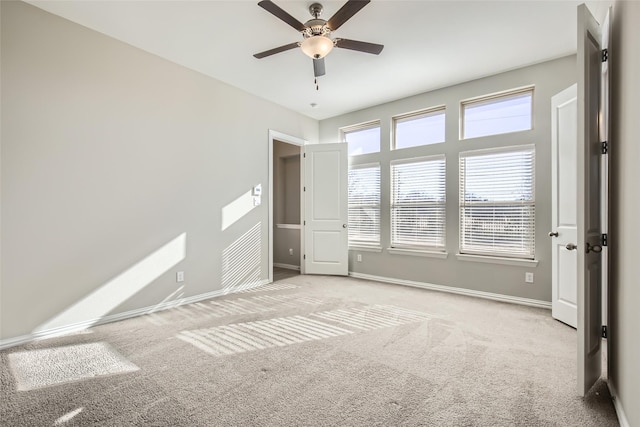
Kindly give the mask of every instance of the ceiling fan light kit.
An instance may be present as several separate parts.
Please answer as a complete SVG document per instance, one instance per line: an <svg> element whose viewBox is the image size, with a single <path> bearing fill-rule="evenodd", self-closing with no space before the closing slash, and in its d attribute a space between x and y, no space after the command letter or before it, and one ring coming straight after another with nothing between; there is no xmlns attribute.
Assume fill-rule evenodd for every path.
<svg viewBox="0 0 640 427"><path fill-rule="evenodd" d="M253 55L259 59L299 47L303 53L313 59L314 74L316 78L325 74L324 57L328 55L334 47L358 51L377 55L383 50L383 45L341 38L331 39L330 34L337 29L370 2L370 0L349 0L327 21L320 18L324 6L318 3L314 3L308 8L313 18L303 24L278 6L270 0L261 0L258 5L300 32L303 37L303 42L295 42L262 52ZM317 90L317 80L315 80L316 86Z"/></svg>
<svg viewBox="0 0 640 427"><path fill-rule="evenodd" d="M328 37L321 35L317 35L306 38L300 45L301 49L305 54L313 59L318 59L323 58L333 49L334 45L334 41Z"/></svg>

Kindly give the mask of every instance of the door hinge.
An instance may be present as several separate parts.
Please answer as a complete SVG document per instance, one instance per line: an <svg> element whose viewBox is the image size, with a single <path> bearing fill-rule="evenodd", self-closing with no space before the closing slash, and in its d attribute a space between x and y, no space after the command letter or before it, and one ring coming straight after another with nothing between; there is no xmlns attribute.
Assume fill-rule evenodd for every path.
<svg viewBox="0 0 640 427"><path fill-rule="evenodd" d="M607 154L608 152L608 143L607 141L603 141L602 143L601 141L601 153L603 154Z"/></svg>
<svg viewBox="0 0 640 427"><path fill-rule="evenodd" d="M303 257L304 260L306 260L306 254L304 254Z"/></svg>
<svg viewBox="0 0 640 427"><path fill-rule="evenodd" d="M303 158L306 158L306 153L303 153Z"/></svg>
<svg viewBox="0 0 640 427"><path fill-rule="evenodd" d="M303 226L306 226L306 221L303 221Z"/></svg>
<svg viewBox="0 0 640 427"><path fill-rule="evenodd" d="M608 330L606 325L602 325L602 338L607 338L608 336Z"/></svg>
<svg viewBox="0 0 640 427"><path fill-rule="evenodd" d="M608 234L604 233L606 234L602 234L602 246L608 246Z"/></svg>
<svg viewBox="0 0 640 427"><path fill-rule="evenodd" d="M306 186L303 187L303 192L306 192Z"/></svg>
<svg viewBox="0 0 640 427"><path fill-rule="evenodd" d="M602 62L607 62L608 60L608 49L603 49L602 52Z"/></svg>

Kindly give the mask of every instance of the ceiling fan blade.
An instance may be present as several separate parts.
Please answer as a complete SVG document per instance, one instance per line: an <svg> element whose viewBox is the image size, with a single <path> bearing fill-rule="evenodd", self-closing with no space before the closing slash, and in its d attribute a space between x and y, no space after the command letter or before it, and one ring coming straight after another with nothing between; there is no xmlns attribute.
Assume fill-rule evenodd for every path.
<svg viewBox="0 0 640 427"><path fill-rule="evenodd" d="M299 31L305 31L305 25L299 21L278 6L270 0L262 0L257 4L261 7L283 21L292 27Z"/></svg>
<svg viewBox="0 0 640 427"><path fill-rule="evenodd" d="M335 31L354 15L370 2L370 0L348 0L327 22L327 24L332 31Z"/></svg>
<svg viewBox="0 0 640 427"><path fill-rule="evenodd" d="M262 52L253 55L255 58L259 59L276 54L282 52L296 48L299 46L299 42L295 42L289 44L278 47Z"/></svg>
<svg viewBox="0 0 640 427"><path fill-rule="evenodd" d="M336 43L335 46L339 48L348 49L367 53L374 54L380 54L384 47L384 45L377 44L347 39L336 39Z"/></svg>
<svg viewBox="0 0 640 427"><path fill-rule="evenodd" d="M325 75L325 63L324 58L321 58L317 59L313 59L314 73L314 77L317 77Z"/></svg>

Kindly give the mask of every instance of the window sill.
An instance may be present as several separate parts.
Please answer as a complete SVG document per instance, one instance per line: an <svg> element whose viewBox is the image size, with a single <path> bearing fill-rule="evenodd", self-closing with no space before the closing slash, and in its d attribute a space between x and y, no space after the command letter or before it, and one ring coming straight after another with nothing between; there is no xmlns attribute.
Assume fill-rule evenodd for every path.
<svg viewBox="0 0 640 427"><path fill-rule="evenodd" d="M478 255L462 254L456 254L457 259L461 261L466 261L487 263L517 266L526 267L536 267L538 264L538 260L519 259L513 258L499 257Z"/></svg>
<svg viewBox="0 0 640 427"><path fill-rule="evenodd" d="M382 247L378 246L358 245L351 245L347 248L351 251L375 252L379 253L382 252Z"/></svg>
<svg viewBox="0 0 640 427"><path fill-rule="evenodd" d="M426 257L444 259L448 258L448 252L443 252L426 250L412 249L387 248L387 252L391 254L398 255L404 255Z"/></svg>

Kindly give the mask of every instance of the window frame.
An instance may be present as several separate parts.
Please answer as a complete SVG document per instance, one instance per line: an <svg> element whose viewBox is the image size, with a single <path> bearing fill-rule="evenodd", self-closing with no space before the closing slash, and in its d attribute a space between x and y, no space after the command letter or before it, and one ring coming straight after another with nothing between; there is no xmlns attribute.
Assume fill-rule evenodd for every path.
<svg viewBox="0 0 640 427"><path fill-rule="evenodd" d="M375 120L369 121L357 124L347 126L339 128L339 140L344 143L348 143L345 136L349 133L355 132L362 131L375 128L380 128L380 135L382 135L382 131L381 120L377 119ZM366 153L359 154L349 155L349 157L366 155L379 154L381 151L382 140L381 136L378 142L378 147L377 151ZM350 150L347 148L348 152Z"/></svg>
<svg viewBox="0 0 640 427"><path fill-rule="evenodd" d="M534 124L535 112L534 108L535 92L535 84L521 87L467 99L460 101L459 116L459 140L468 140L480 138L492 137L498 135L502 135L520 132L526 132L534 129ZM531 108L530 110L531 124L530 128L517 130L470 137L465 137L465 108L471 105L483 103L519 95L529 93L531 94Z"/></svg>
<svg viewBox="0 0 640 427"><path fill-rule="evenodd" d="M427 146L439 144L446 142L446 105L440 105L393 116L392 115L391 122L392 128L391 141L391 145L390 149L393 151ZM437 114L438 113L442 113L445 119L444 134L444 140L427 144L426 143L407 147L402 147L398 148L396 140L397 134L397 125L399 122L406 121L415 120Z"/></svg>
<svg viewBox="0 0 640 427"><path fill-rule="evenodd" d="M365 169L377 167L379 175L378 198L378 203L375 205L365 204L357 206L366 207L368 206L376 208L377 206L378 220L377 241L357 240L352 240L348 235L348 247L351 248L363 247L368 248L381 248L381 231L382 227L381 208L381 196L382 198L381 189L382 191L381 184L382 171L380 162L369 163L350 165L348 172L355 169ZM347 209L349 210L352 206L347 195ZM349 232L351 229L351 221L349 221Z"/></svg>
<svg viewBox="0 0 640 427"><path fill-rule="evenodd" d="M440 253L446 253L446 229L447 225L446 217L447 213L446 198L447 181L446 170L446 155L443 153L434 155L399 159L390 161L389 169L390 177L389 211L390 251L399 250L426 251ZM440 202L427 202L416 204L398 204L395 200L396 196L394 178L394 166L398 165L424 162L442 160L444 163L444 175L443 183L444 187L443 191L444 199ZM440 206L443 210L443 220L441 226L441 245L425 244L408 244L398 243L394 241L394 232L395 228L394 215L394 208L399 206L412 206L421 208L423 207Z"/></svg>
<svg viewBox="0 0 640 427"><path fill-rule="evenodd" d="M458 226L459 234L459 255L468 256L477 256L495 258L504 258L523 261L535 261L535 251L536 217L535 213L536 201L536 148L535 144L523 144L513 146L497 147L482 149L463 151L459 152L458 171L458 178L459 222ZM515 152L526 151L531 152L531 200L517 202L513 201L485 202L464 202L465 184L463 173L462 158L477 157L486 155ZM486 250L473 250L463 249L463 240L465 235L464 218L464 208L473 206L501 206L506 207L523 206L527 206L531 207L531 221L532 226L530 234L530 254L526 255L492 251L490 248Z"/></svg>

